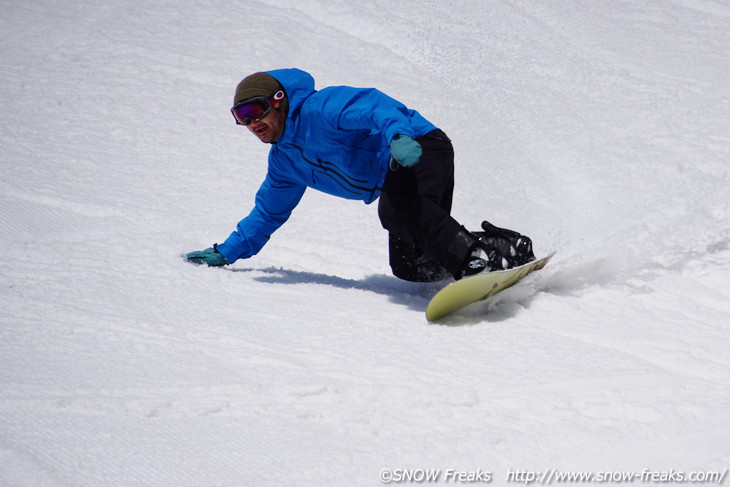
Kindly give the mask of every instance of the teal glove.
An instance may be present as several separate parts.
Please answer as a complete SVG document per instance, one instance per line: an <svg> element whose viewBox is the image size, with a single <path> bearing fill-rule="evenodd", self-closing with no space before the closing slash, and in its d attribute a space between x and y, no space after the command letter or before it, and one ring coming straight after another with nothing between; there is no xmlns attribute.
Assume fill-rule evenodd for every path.
<svg viewBox="0 0 730 487"><path fill-rule="evenodd" d="M209 266L221 266L229 264L226 258L218 252L215 244L212 248L208 248L204 250L191 252L185 255L186 260L191 263L198 265L205 264Z"/></svg>
<svg viewBox="0 0 730 487"><path fill-rule="evenodd" d="M399 134L394 137L390 144L391 157L400 165L406 167L410 167L418 163L422 154L422 149L420 144L407 135L401 135Z"/></svg>

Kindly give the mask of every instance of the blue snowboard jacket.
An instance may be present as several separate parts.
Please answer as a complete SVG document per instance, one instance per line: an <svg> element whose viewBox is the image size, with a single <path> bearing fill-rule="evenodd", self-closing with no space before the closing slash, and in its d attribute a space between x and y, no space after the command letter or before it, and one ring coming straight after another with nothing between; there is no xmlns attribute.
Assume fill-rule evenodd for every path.
<svg viewBox="0 0 730 487"><path fill-rule="evenodd" d="M272 233L286 221L308 187L337 196L371 203L379 197L388 168L390 154L389 144L395 135L400 134L416 138L437 128L415 111L375 89L340 86L315 90L313 77L300 69L282 69L267 72L283 86L289 102L289 110L283 135L272 145L269 153L267 174L255 197L255 206L247 217L239 222L236 229L217 249L230 262L257 254L268 241Z"/></svg>

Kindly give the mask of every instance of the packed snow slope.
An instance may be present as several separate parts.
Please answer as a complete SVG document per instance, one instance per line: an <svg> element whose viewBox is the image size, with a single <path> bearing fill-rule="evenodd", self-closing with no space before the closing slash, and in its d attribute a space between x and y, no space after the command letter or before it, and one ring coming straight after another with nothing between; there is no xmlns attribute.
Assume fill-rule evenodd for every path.
<svg viewBox="0 0 730 487"><path fill-rule="evenodd" d="M414 468L492 472L493 485L503 485L514 470L606 471L643 470L721 471L730 465L730 177L730 4L719 0L512 1L206 0L31 2L1 0L0 5L0 249L0 486L305 486L380 485L381 469ZM457 160L454 216L473 230L483 218L532 236L537 254L558 253L549 266L518 287L434 325L425 323L424 307L441 284L402 283L388 273L386 241L375 207L309 192L292 217L257 257L220 269L191 266L179 255L224 240L249 209L266 169L267 147L234 123L228 111L237 81L254 71L295 66L312 72L319 88L332 85L374 86L418 110L453 138Z"/></svg>

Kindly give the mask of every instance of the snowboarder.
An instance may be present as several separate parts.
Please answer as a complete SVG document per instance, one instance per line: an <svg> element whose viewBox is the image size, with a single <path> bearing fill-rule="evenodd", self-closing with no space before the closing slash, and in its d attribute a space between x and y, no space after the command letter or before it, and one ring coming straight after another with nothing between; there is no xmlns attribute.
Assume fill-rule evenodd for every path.
<svg viewBox="0 0 730 487"><path fill-rule="evenodd" d="M379 198L378 213L382 225L389 233L389 260L393 274L403 280L422 282L439 280L449 275L457 279L478 273L509 268L534 260L530 239L510 230L500 229L484 222L482 232L469 232L450 215L454 182L453 148L447 135L418 113L377 90L339 86L315 90L312 76L298 68L253 73L238 83L231 112L237 124L243 125L263 142L270 144L267 175L256 195L254 208L226 240L207 249L186 254L188 262L220 266L257 254L275 231L286 221L308 187L345 198L361 200L368 204Z"/></svg>

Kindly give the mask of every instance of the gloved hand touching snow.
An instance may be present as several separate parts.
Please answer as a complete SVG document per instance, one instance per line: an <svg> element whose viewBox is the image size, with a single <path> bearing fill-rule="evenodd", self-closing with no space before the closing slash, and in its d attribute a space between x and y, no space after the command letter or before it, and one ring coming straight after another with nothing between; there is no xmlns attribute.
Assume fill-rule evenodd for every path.
<svg viewBox="0 0 730 487"><path fill-rule="evenodd" d="M422 148L420 144L407 135L401 135L399 134L394 137L390 144L391 157L400 165L406 167L411 167L417 163L418 163L422 154Z"/></svg>
<svg viewBox="0 0 730 487"><path fill-rule="evenodd" d="M206 264L209 266L223 266L229 264L226 258L218 252L215 243L214 246L201 251L193 251L185 255L187 261L197 265Z"/></svg>

